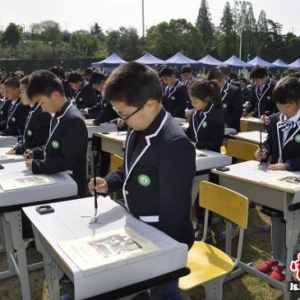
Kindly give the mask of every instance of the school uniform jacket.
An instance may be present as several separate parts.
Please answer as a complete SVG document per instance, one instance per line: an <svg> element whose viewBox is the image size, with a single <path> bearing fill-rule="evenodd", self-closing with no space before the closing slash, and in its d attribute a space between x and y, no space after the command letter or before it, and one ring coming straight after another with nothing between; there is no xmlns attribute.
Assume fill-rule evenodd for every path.
<svg viewBox="0 0 300 300"><path fill-rule="evenodd" d="M124 165L115 172L105 177L109 187L109 191L114 191L122 187L123 194L128 211L137 218L159 229L178 241L184 243L191 247L194 239L193 229L190 218L191 198L191 191L193 179L195 172L195 149L182 130L169 114L163 108L150 126L144 132L137 132L129 127L125 148Z"/></svg>
<svg viewBox="0 0 300 300"><path fill-rule="evenodd" d="M32 107L31 107L27 117L23 138L23 141L17 145L16 150L16 154L23 154L26 149L32 149L40 146L45 145L48 138L49 132L49 126L51 115L47 112L43 111L41 106L38 102Z"/></svg>
<svg viewBox="0 0 300 300"><path fill-rule="evenodd" d="M4 127L3 128L6 126L7 117L9 109L9 107L11 103L7 98L4 98L2 101L0 109L0 129L1 127L1 123Z"/></svg>
<svg viewBox="0 0 300 300"><path fill-rule="evenodd" d="M243 111L243 105L241 97L241 93L240 88L226 82L224 86L221 91L221 97L223 105L223 111L225 119L225 122L227 127L237 129L235 130L240 131L240 119L242 115Z"/></svg>
<svg viewBox="0 0 300 300"><path fill-rule="evenodd" d="M207 105L204 111L194 110L191 117L187 134L191 141L196 143L196 149L205 149L217 152L220 152L220 148L222 144L224 136L225 122L223 112L221 108L217 108L214 104L211 103Z"/></svg>
<svg viewBox="0 0 300 300"><path fill-rule="evenodd" d="M186 85L185 85L178 80L177 80L173 86L167 86L169 85L164 86L163 90L164 92L163 101L162 101L165 108L173 117L184 118L185 118L185 109L186 109L189 102L189 98L187 89Z"/></svg>
<svg viewBox="0 0 300 300"><path fill-rule="evenodd" d="M27 117L29 111L31 107L27 105L23 105L23 104L20 98L13 104L12 103L9 105L14 105L12 113L8 116L6 123L6 125L4 129L2 129L2 135L6 135L19 136L24 134L24 130Z"/></svg>
<svg viewBox="0 0 300 300"><path fill-rule="evenodd" d="M258 118L263 115L269 116L278 110L277 109L275 103L272 96L273 89L275 88L276 83L277 82L272 79L269 78L265 84L262 91L262 93L260 96L260 88L257 84L255 87L252 96L250 103L251 101L251 105L248 109L247 107L247 112L255 111L254 112L253 117L258 117Z"/></svg>
<svg viewBox="0 0 300 300"><path fill-rule="evenodd" d="M76 92L75 99L75 103L76 107L80 110L81 109L92 107L96 105L96 98L93 87L90 85L88 81L84 81L79 90Z"/></svg>
<svg viewBox="0 0 300 300"><path fill-rule="evenodd" d="M286 140L284 142L283 136L284 134L279 127L284 118L281 112L271 115L271 120L268 129L268 135L266 140L261 147L266 150L267 156L270 160L270 163L273 164L280 162L287 164L287 171L300 171L300 118L298 119L296 127L289 130ZM262 207L262 212L270 216L277 217L281 217L283 216L282 212L266 207Z"/></svg>
<svg viewBox="0 0 300 300"><path fill-rule="evenodd" d="M33 149L34 157L32 164L32 172L35 174L51 174L66 171L71 171L71 175L77 184L78 188L78 197L85 197L87 194L87 180L86 167L87 147L88 137L86 125L84 119L79 110L68 101L56 115L57 121L56 126L51 126L56 121L52 118L50 123L49 136L45 146Z"/></svg>

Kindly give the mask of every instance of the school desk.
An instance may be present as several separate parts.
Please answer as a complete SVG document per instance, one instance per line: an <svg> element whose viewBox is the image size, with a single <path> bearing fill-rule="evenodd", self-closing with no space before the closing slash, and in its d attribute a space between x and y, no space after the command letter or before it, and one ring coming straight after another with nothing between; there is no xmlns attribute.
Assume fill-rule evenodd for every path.
<svg viewBox="0 0 300 300"><path fill-rule="evenodd" d="M74 299L84 299L98 295L98 299L116 299L170 280L188 274L186 267L188 249L186 244L179 243L159 230L135 218L124 208L108 197L99 196L98 201L98 212L99 222L95 224L88 224L94 215L94 198L90 197L69 201L56 202L51 204L56 212L45 215L41 215L36 212L36 207L32 206L23 208L24 212L32 222L37 248L43 255L46 277L50 282L50 299L55 300L60 299L59 290L59 272L64 272L74 284ZM128 249L121 248L125 240L131 243L130 239L137 243L133 248Z"/></svg>
<svg viewBox="0 0 300 300"><path fill-rule="evenodd" d="M257 144L259 145L260 143L265 141L267 137L267 133L266 132L254 131L247 131L245 132L241 132L234 134L230 134L229 137L231 138L240 140ZM260 134L261 136L261 142L260 139Z"/></svg>
<svg viewBox="0 0 300 300"><path fill-rule="evenodd" d="M106 132L117 131L117 125L114 123L103 123L99 125L97 125L93 124L92 119L86 119L85 121L88 132L88 139L90 139L94 136L92 135L99 132Z"/></svg>
<svg viewBox="0 0 300 300"><path fill-rule="evenodd" d="M15 145L18 141L17 137L13 136L1 136L0 134L0 147L4 147L11 146Z"/></svg>
<svg viewBox="0 0 300 300"><path fill-rule="evenodd" d="M229 135L229 134L236 133L236 129L228 127L225 127L224 131L224 135L225 137ZM185 132L188 129L189 125L189 123L187 122L182 122L184 123L179 123L179 125Z"/></svg>
<svg viewBox="0 0 300 300"><path fill-rule="evenodd" d="M230 170L226 172L222 172L215 170L211 172L218 174L220 179L220 184L236 191L248 197L251 202L261 205L264 205L282 211L286 222L286 244L287 250L286 269L285 273L287 282L291 281L291 271L289 267L293 257L293 253L299 233L300 227L300 211L299 207L300 201L300 185L297 178L300 177L300 172L277 171L261 170L259 167L260 163L256 161L248 161L229 166ZM242 270L251 274L284 291L284 300L290 299L290 293L288 290L288 284L271 279L268 275L258 271L246 263L240 262L238 267Z"/></svg>
<svg viewBox="0 0 300 300"><path fill-rule="evenodd" d="M21 207L23 206L35 204L35 206L57 199L65 199L77 196L77 186L74 180L66 172L50 175L46 178L50 178L52 183L47 185L37 185L33 184L32 186L8 190L4 190L3 183L10 184L16 177L20 183L29 182L39 182L41 179L40 175L33 176L32 172L27 170L24 162L16 162L3 165L5 168L0 170L0 217L1 221L0 226L3 226L5 246L7 254L8 266L8 270L0 273L0 280L11 276L18 275L20 280L22 295L22 299L31 299L29 281L26 251L29 241L22 238L22 228ZM14 258L14 249L17 254L17 262ZM34 265L28 270L37 268Z"/></svg>
<svg viewBox="0 0 300 300"><path fill-rule="evenodd" d="M6 153L13 147L1 147L0 150L0 164L5 164L13 162L16 162L25 161L25 157L24 155L8 154Z"/></svg>
<svg viewBox="0 0 300 300"><path fill-rule="evenodd" d="M259 130L265 131L266 126L262 120L259 119L261 118L249 117L241 117L240 122L241 131L257 131L255 130L261 131Z"/></svg>

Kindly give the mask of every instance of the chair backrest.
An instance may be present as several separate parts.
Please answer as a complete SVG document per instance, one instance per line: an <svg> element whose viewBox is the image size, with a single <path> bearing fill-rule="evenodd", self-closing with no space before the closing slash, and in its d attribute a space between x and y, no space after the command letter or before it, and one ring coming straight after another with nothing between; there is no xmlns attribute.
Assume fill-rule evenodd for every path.
<svg viewBox="0 0 300 300"><path fill-rule="evenodd" d="M255 159L255 151L257 150L258 146L257 144L244 141L235 139L229 139L227 140L226 149L226 155L231 156L231 157L246 161Z"/></svg>
<svg viewBox="0 0 300 300"><path fill-rule="evenodd" d="M201 181L199 187L199 205L204 208L209 210L227 219L236 224L241 228L246 229L248 221L248 210L249 206L247 197L234 191L220 185L215 184L207 181Z"/></svg>
<svg viewBox="0 0 300 300"><path fill-rule="evenodd" d="M124 158L115 154L113 154L111 155L110 166L110 172L112 172L116 171L119 167L123 165Z"/></svg>

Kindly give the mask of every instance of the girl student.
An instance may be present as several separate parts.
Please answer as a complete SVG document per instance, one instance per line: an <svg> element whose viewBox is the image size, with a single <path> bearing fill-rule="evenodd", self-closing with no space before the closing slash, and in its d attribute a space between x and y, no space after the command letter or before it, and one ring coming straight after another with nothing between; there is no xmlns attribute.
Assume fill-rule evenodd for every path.
<svg viewBox="0 0 300 300"><path fill-rule="evenodd" d="M210 151L220 152L220 148L223 142L225 125L224 115L222 109L222 104L219 85L214 80L210 81L202 79L193 82L188 88L189 97L194 110L191 117L187 134L191 141L197 149L212 150ZM195 239L200 240L203 235L204 209L199 207L198 201L195 201L195 209L197 222L194 228L195 230ZM213 174L209 174L209 180L218 184L218 177ZM212 217L210 213L207 237L211 236L211 221Z"/></svg>

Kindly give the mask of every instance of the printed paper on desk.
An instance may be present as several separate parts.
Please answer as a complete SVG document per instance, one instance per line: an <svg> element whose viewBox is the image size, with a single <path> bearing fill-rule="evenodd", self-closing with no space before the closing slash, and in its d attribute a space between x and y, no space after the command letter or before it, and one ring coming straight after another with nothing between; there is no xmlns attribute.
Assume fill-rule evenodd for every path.
<svg viewBox="0 0 300 300"><path fill-rule="evenodd" d="M47 185L56 183L56 181L52 178L46 175L34 175L30 176L25 176L17 178L12 178L2 179L0 180L0 184L3 190L5 191L19 189L38 186Z"/></svg>
<svg viewBox="0 0 300 300"><path fill-rule="evenodd" d="M200 150L196 149L196 158L204 158L213 157L213 155L206 153Z"/></svg>
<svg viewBox="0 0 300 300"><path fill-rule="evenodd" d="M288 175L286 176L274 178L271 178L267 180L264 180L265 183L273 184L280 187L288 189L293 191L300 190L300 176L296 175Z"/></svg>
<svg viewBox="0 0 300 300"><path fill-rule="evenodd" d="M117 230L95 235L95 236L87 238L83 238L60 243L58 245L73 262L77 267L83 271L85 271L101 267L122 261L127 261L132 258L140 257L142 260L142 257L152 252L159 250L157 246L149 240L141 236L129 227L125 227Z"/></svg>
<svg viewBox="0 0 300 300"><path fill-rule="evenodd" d="M12 160L13 155L12 157L12 155L2 154L0 156L0 161Z"/></svg>

